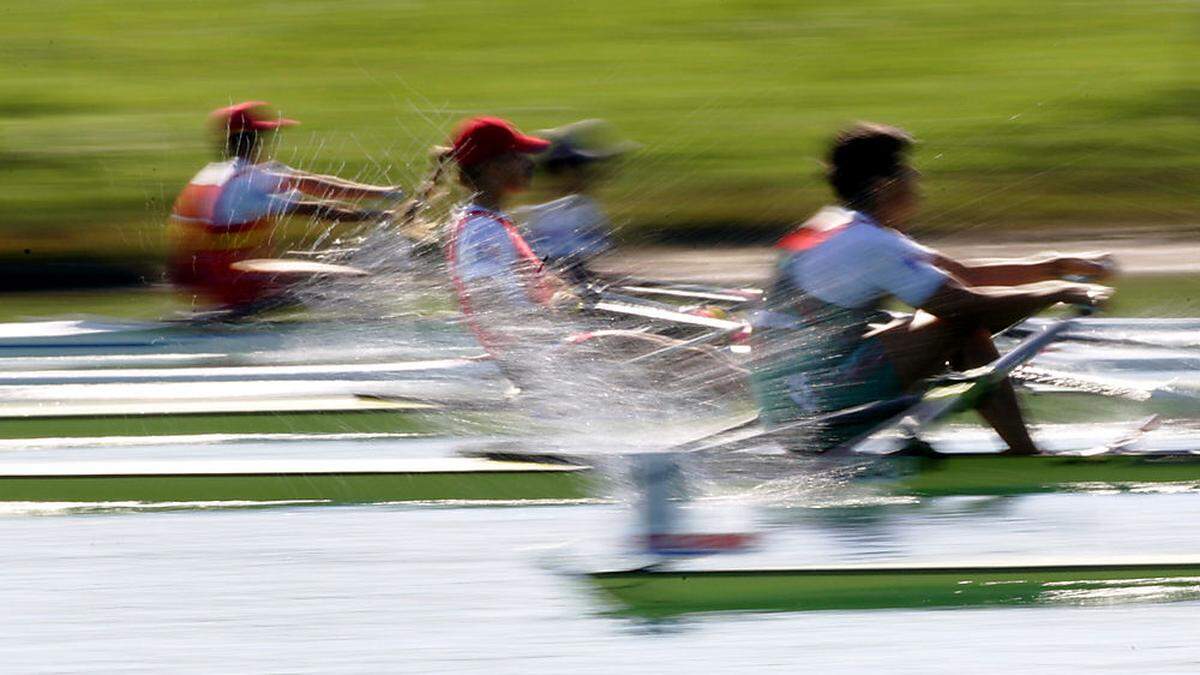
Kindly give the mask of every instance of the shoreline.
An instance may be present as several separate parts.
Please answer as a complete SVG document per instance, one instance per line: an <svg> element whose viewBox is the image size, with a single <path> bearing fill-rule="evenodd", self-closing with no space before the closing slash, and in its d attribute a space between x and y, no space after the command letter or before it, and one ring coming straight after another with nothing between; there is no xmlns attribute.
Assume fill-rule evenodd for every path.
<svg viewBox="0 0 1200 675"><path fill-rule="evenodd" d="M1016 230L969 234L916 236L919 241L957 258L980 260L1031 256L1052 252L1114 252L1125 276L1200 274L1200 237L1197 233L1136 228L1121 234L1102 231L1085 238L1078 230L1033 233ZM659 243L623 246L596 262L595 268L601 272L675 281L705 281L714 283L743 284L760 283L770 272L776 256L771 246L762 243L723 245L705 240L694 244ZM156 283L164 277L156 261L64 259L0 263L0 289L9 292L71 291L111 288L130 288Z"/></svg>
<svg viewBox="0 0 1200 675"><path fill-rule="evenodd" d="M1159 233L1141 233L1117 236L1097 236L1093 238L1041 237L1033 241L1016 233L1007 238L990 237L986 240L971 236L927 237L920 241L953 257L974 260L1024 257L1053 252L1111 252L1116 256L1122 274L1129 276L1200 274L1200 237ZM656 278L674 281L707 281L715 283L757 284L770 273L776 255L772 247L762 245L718 247L710 246L655 245L618 251L598 262L596 268L601 272Z"/></svg>

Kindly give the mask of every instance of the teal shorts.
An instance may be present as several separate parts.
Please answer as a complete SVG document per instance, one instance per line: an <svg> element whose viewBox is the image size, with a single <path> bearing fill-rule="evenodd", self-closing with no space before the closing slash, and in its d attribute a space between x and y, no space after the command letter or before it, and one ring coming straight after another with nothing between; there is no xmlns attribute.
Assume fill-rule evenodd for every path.
<svg viewBox="0 0 1200 675"><path fill-rule="evenodd" d="M856 407L895 398L903 394L904 388L880 341L876 338L864 338L852 352L828 368L822 368L819 378L811 378L801 364L774 364L774 368L755 373L755 392L759 402L762 419L770 427L778 427ZM853 424L812 424L796 430L793 442L785 443L792 451L821 452L837 447L869 430L875 421Z"/></svg>
<svg viewBox="0 0 1200 675"><path fill-rule="evenodd" d="M861 344L834 369L832 378L835 383L821 399L821 411L826 413L898 397L903 393L903 386L880 340L874 337L864 339Z"/></svg>

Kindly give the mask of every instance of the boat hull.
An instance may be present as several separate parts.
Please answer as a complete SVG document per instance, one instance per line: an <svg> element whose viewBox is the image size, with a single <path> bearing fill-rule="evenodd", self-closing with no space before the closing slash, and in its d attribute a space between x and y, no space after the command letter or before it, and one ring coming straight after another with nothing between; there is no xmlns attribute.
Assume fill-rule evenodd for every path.
<svg viewBox="0 0 1200 675"><path fill-rule="evenodd" d="M454 458L450 459L379 462L344 462L312 466L265 462L243 465L211 462L135 464L107 463L92 470L81 465L12 467L0 468L0 502L129 503L265 502L362 503L392 502L578 500L590 497L592 473L587 467L550 466Z"/></svg>
<svg viewBox="0 0 1200 675"><path fill-rule="evenodd" d="M77 405L29 405L0 407L0 439L181 435L216 433L235 434L408 433L432 433L440 430L443 423L440 407L425 404L364 400L351 397L256 401L117 402Z"/></svg>
<svg viewBox="0 0 1200 675"><path fill-rule="evenodd" d="M699 612L852 610L1003 605L1106 603L1132 599L1166 601L1200 598L1200 562L1017 566L909 567L886 568L849 566L845 567L753 570L686 571L637 570L589 573L587 579L615 604L617 613L654 618Z"/></svg>
<svg viewBox="0 0 1200 675"><path fill-rule="evenodd" d="M1200 456L1188 453L1165 453L1161 454L1118 454L1087 456L1043 455L1039 456L955 455L943 457L893 457L882 460L877 473L869 471L868 478L894 481L897 490L918 495L992 495L1057 491L1110 487L1115 488L1148 484L1200 482Z"/></svg>

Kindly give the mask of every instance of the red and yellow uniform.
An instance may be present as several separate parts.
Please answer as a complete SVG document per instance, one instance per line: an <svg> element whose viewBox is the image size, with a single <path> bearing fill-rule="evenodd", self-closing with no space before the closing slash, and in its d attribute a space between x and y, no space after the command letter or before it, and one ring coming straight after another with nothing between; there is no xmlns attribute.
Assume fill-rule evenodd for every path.
<svg viewBox="0 0 1200 675"><path fill-rule="evenodd" d="M277 217L289 213L301 199L283 165L263 164L256 165L240 159L209 164L191 180L176 200L170 217L168 274L172 282L210 302L225 306L241 306L266 299L282 290L266 276L234 271L229 266L241 260L270 256L269 244Z"/></svg>
<svg viewBox="0 0 1200 675"><path fill-rule="evenodd" d="M256 156L257 134L299 123L271 114L264 101L248 101L215 110L210 116L210 123L224 142L244 141L245 156L206 165L186 186L173 205L168 231L169 244L168 275L174 284L208 302L231 308L257 303L282 291L269 277L232 270L231 265L242 260L271 255L268 246L277 217L292 211L301 200L294 188L294 170L279 163L258 163L245 158Z"/></svg>

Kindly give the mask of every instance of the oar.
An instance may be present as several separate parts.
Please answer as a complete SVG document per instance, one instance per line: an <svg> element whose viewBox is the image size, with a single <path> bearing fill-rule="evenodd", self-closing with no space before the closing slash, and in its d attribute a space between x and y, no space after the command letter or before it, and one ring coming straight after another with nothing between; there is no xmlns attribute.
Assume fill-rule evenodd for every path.
<svg viewBox="0 0 1200 675"><path fill-rule="evenodd" d="M666 346L642 355L626 360L625 364L634 364L649 361L670 354L700 346L735 334L745 329L743 325L712 331L691 339L682 341L675 344Z"/></svg>
<svg viewBox="0 0 1200 675"><path fill-rule="evenodd" d="M1143 420L1131 431L1103 445L1086 450L1075 452L1064 452L1059 454L1066 456L1090 457L1108 454L1118 454L1126 452L1135 446L1146 433L1158 429L1161 425L1161 415L1155 414Z"/></svg>
<svg viewBox="0 0 1200 675"><path fill-rule="evenodd" d="M717 302L727 302L737 304L742 304L754 299L754 297L744 294L737 295L724 292L700 291L681 289L670 287L656 287L632 285L611 286L615 290L636 295L643 295L673 297L698 300L705 300Z"/></svg>
<svg viewBox="0 0 1200 675"><path fill-rule="evenodd" d="M1163 347L1163 343L1152 340L1140 339L1126 336L1094 335L1076 332L1063 337L1073 342L1109 345L1120 345L1138 347ZM1018 324L1005 331L1007 335L1017 337L1031 334L1037 329Z"/></svg>
<svg viewBox="0 0 1200 675"><path fill-rule="evenodd" d="M862 441L878 432L903 424L912 417L916 421L910 432L932 423L975 402L1016 368L1029 360L1069 329L1080 315L1091 314L1091 308L1080 308L1077 315L1059 320L1026 339L988 366L933 379L932 387L923 393L910 394L864 405L813 418L808 418L773 428L761 427L757 415L701 438L668 448L665 452L678 453L725 452L773 438L784 437L815 425L836 425L865 423L885 419L848 443L826 454L852 453ZM527 461L546 461L554 455L520 455Z"/></svg>
<svg viewBox="0 0 1200 675"><path fill-rule="evenodd" d="M1161 402L1200 403L1200 398L1193 394L1172 389L1173 380L1147 388L1147 387L1128 384L1120 379L1091 374L1077 375L1049 369L1026 365L1013 372L1013 380L1024 385L1039 385L1063 389L1073 393L1091 394L1140 402L1154 401Z"/></svg>
<svg viewBox="0 0 1200 675"><path fill-rule="evenodd" d="M304 279L316 277L327 277L348 278L370 276L368 271L352 266L328 263L311 260L302 260L282 258L260 258L239 261L230 264L230 269L240 272L267 275L277 278L285 278Z"/></svg>
<svg viewBox="0 0 1200 675"><path fill-rule="evenodd" d="M747 434L754 436L762 436L762 431L758 424L758 414L752 414L737 422L697 439L673 446L664 452L685 454L705 450L712 446L733 443ZM517 461L535 463L566 464L576 464L585 465L592 462L596 458L566 453L542 452L531 452L504 448L463 451L459 453L464 456L484 458L505 461Z"/></svg>
<svg viewBox="0 0 1200 675"><path fill-rule="evenodd" d="M355 266L325 262L331 260L345 261L363 250L363 246L369 241L370 235L361 235L352 238L353 245L333 248L316 248L308 250L293 249L286 251L287 258L243 261L230 266L241 271L254 272L273 272L280 268L285 273L299 274L305 260L312 260L311 265L327 265L327 269L313 268L314 272L329 276L370 276L372 272ZM379 211L380 217L374 223L376 230L392 227L395 216L393 210L386 208ZM402 202L406 195L401 191L397 190L382 198L387 206ZM313 245L320 246L332 231L331 229Z"/></svg>
<svg viewBox="0 0 1200 675"><path fill-rule="evenodd" d="M744 322L710 317L683 312L670 305L622 295L605 292L587 307L592 311L649 319L661 322L708 329L708 331L698 336L659 348L651 352L628 359L625 364L633 364L642 363L674 353L708 344L746 330L747 326Z"/></svg>
<svg viewBox="0 0 1200 675"><path fill-rule="evenodd" d="M741 322L702 316L686 313L669 306L605 293L598 300L587 305L587 309L598 312L653 320L661 322L709 329L715 331L732 331L744 329L745 324Z"/></svg>
<svg viewBox="0 0 1200 675"><path fill-rule="evenodd" d="M619 289L623 287L630 288L639 288L638 292L650 294L665 290L673 292L668 294L673 295L677 292L684 293L710 294L733 297L740 299L761 297L763 293L762 289L747 287L728 287L713 284L652 279L602 273L595 275L597 280L607 288Z"/></svg>

